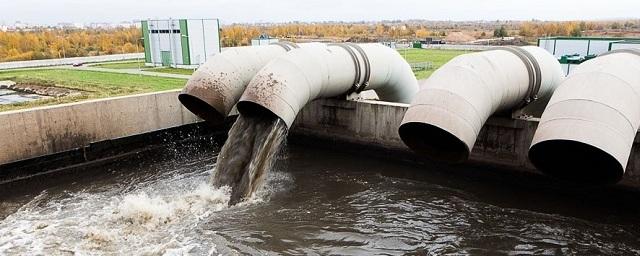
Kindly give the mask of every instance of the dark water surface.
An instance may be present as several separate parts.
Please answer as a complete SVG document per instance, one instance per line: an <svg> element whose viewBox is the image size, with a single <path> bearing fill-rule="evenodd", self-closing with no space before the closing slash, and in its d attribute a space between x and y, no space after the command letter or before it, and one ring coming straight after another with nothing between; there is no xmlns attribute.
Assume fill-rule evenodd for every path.
<svg viewBox="0 0 640 256"><path fill-rule="evenodd" d="M408 254L417 255L527 255L640 255L639 198L637 192L612 192L606 189L580 191L557 188L542 181L540 185L522 185L537 181L530 176L488 175L464 175L495 170L447 171L434 167L417 166L306 146L289 145L269 174L265 185L251 200L232 207L227 206L231 191L211 188L208 182L218 150L183 151L171 149L76 171L75 178L26 184L10 196L5 189L0 197L0 255L25 254L64 255L83 254L172 255L232 255L236 254L369 255L379 254L398 255Z"/></svg>

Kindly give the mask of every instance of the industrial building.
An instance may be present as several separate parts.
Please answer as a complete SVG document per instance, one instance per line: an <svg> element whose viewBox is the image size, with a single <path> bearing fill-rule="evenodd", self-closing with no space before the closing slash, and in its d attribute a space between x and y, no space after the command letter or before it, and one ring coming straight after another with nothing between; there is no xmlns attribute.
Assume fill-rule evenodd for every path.
<svg viewBox="0 0 640 256"><path fill-rule="evenodd" d="M612 50L630 48L640 48L640 38L618 38L596 37L548 37L538 39L538 46L546 50L555 56L560 62L565 75L568 75L573 68L585 61L593 58L601 54Z"/></svg>
<svg viewBox="0 0 640 256"><path fill-rule="evenodd" d="M261 34L260 36L251 40L251 45L254 46L267 45L278 42L279 40L279 39L268 36L270 35L265 34Z"/></svg>
<svg viewBox="0 0 640 256"><path fill-rule="evenodd" d="M625 40L625 38L609 38L587 37L550 37L548 38L542 38L538 39L538 46L543 48L554 55L557 58L567 55L573 55L577 54L581 56L593 55L597 55L608 51L610 42Z"/></svg>
<svg viewBox="0 0 640 256"><path fill-rule="evenodd" d="M609 43L609 51L614 50L622 49L635 48L640 48L640 37L639 39L631 40L627 40L617 41Z"/></svg>
<svg viewBox="0 0 640 256"><path fill-rule="evenodd" d="M219 31L219 19L168 19L166 20L146 20L142 21L142 28L143 40L145 51L145 66L165 66L177 68L195 68L202 64L207 60L209 56L219 53L221 50Z"/></svg>

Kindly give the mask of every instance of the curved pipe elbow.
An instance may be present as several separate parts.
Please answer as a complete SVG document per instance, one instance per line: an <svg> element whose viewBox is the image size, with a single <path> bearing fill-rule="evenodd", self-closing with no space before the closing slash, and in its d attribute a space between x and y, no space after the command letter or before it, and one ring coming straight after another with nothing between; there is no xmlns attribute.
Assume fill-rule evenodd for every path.
<svg viewBox="0 0 640 256"><path fill-rule="evenodd" d="M573 71L554 93L541 118L528 153L530 161L541 171L552 176L582 183L599 184L608 184L615 183L622 179L640 122L640 59L640 51L627 50L608 54L583 63Z"/></svg>
<svg viewBox="0 0 640 256"><path fill-rule="evenodd" d="M482 127L490 116L499 111L512 110L521 106L528 100L551 94L562 79L562 70L557 60L543 49L536 47L523 47L516 49L499 49L462 55L455 58L432 74L425 82L408 109L398 130L400 137L407 146L418 154L426 156L432 159L447 162L461 162L468 158Z"/></svg>
<svg viewBox="0 0 640 256"><path fill-rule="evenodd" d="M280 118L290 127L298 113L306 104L314 99L344 95L352 91L354 86L354 79L364 81L365 73L357 69L354 58L344 46L331 45L323 48L314 48L296 49L274 60L265 66L251 81L238 103L238 109L241 114L250 114L256 111L267 110ZM360 44L359 46L365 54L370 66L368 85L366 88L375 90L381 100L409 103L418 89L418 84L409 66L396 51L379 44ZM364 62L362 55L356 55L357 61Z"/></svg>
<svg viewBox="0 0 640 256"><path fill-rule="evenodd" d="M284 54L295 45L290 44L281 44L277 45L237 47L226 50L219 54L212 56L209 60L196 70L183 89L178 98L183 105L194 114L211 123L221 123L230 113L244 91L246 87L255 74L271 60L279 56ZM300 47L315 47L323 45L318 43L312 43L308 44L301 44Z"/></svg>
<svg viewBox="0 0 640 256"><path fill-rule="evenodd" d="M241 90L244 81L237 76L239 68L231 66L226 55L229 54L224 52L214 56L195 71L179 95L178 98L182 105L194 114L208 122L215 124L220 123L224 120L231 109L229 106L229 98L233 99L233 95L237 90Z"/></svg>

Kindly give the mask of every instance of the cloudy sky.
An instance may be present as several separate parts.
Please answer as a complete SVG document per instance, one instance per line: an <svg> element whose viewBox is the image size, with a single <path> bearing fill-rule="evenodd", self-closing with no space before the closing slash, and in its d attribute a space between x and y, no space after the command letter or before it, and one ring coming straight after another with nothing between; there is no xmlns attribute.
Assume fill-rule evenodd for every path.
<svg viewBox="0 0 640 256"><path fill-rule="evenodd" d="M220 18L223 24L238 22L324 21L340 20L345 21L396 19L459 20L528 20L532 19L549 20L588 20L630 18L640 18L640 0L477 0L446 0L442 1L426 0L250 0L179 0L175 1L165 0L0 0L3 12L0 16L0 23L11 24L16 21L41 24L55 24L59 22L85 23L90 22L114 22L153 18Z"/></svg>

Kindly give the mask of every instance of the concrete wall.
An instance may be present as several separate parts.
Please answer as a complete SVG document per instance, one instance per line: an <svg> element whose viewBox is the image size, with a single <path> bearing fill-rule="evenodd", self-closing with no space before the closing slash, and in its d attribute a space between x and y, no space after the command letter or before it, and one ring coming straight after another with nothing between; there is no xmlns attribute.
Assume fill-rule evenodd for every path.
<svg viewBox="0 0 640 256"><path fill-rule="evenodd" d="M324 99L312 102L301 111L294 124L293 133L349 142L402 151L411 152L404 144L398 134L398 128L409 105L407 104L372 101L346 101L331 99ZM529 162L527 158L528 149L537 125L536 121L517 120L509 118L492 117L482 129L470 157L472 161L534 171L535 169Z"/></svg>
<svg viewBox="0 0 640 256"><path fill-rule="evenodd" d="M408 105L407 104L387 103L372 101L345 101L333 99L324 99L312 102L302 110L295 122L291 133L295 135L310 136L329 141L339 142L346 142L381 148L404 152L410 158L416 156L402 143L397 131ZM491 117L482 129L475 144L470 157L472 163L484 164L522 171L539 173L529 161L527 156L529 147L538 124L537 119L529 120L517 120L505 117ZM640 147L636 144L640 143L640 137L637 136L631 157L622 184L640 187Z"/></svg>
<svg viewBox="0 0 640 256"><path fill-rule="evenodd" d="M87 145L94 142L129 136L197 122L199 119L182 107L177 98L179 90L86 101L82 102L6 112L0 112L0 164L4 164L25 159L62 152Z"/></svg>
<svg viewBox="0 0 640 256"><path fill-rule="evenodd" d="M129 96L0 113L0 165L26 159L68 151L97 142L146 133L173 127L196 123L200 120L181 106L177 99L178 90L163 92ZM370 101L348 101L333 99L322 99L310 103L300 112L290 132L292 136L311 137L338 145L355 144L365 148L375 148L379 150L398 152L409 159L419 158L406 147L399 137L397 129L409 105L405 104ZM527 156L529 146L538 123L534 120L516 120L505 117L491 117L481 131L470 157L472 163L476 163L509 168L520 171L537 172L529 162ZM637 136L622 184L640 187L640 139Z"/></svg>
<svg viewBox="0 0 640 256"><path fill-rule="evenodd" d="M105 55L100 56L78 57L59 59L32 60L26 61L0 62L0 70L5 69L27 68L34 67L54 66L65 65L70 65L74 63L90 63L94 62L115 61L125 60L140 59L144 59L144 53L133 53L129 54L125 54Z"/></svg>

